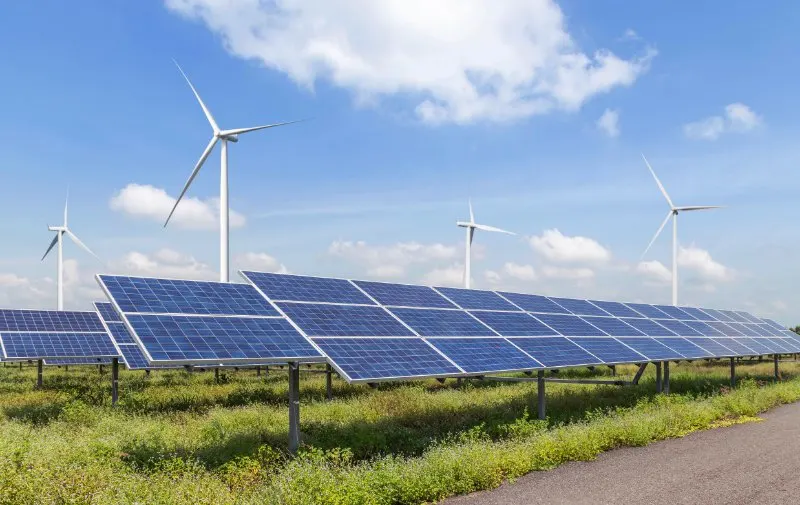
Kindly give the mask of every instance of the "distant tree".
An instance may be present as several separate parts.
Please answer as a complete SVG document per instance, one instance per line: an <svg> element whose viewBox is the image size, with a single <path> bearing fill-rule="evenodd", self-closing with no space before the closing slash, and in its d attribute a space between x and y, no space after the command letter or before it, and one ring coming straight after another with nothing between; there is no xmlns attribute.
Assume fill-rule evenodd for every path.
<svg viewBox="0 0 800 505"><path fill-rule="evenodd" d="M794 332L800 334L800 326L796 326L789 329Z"/></svg>

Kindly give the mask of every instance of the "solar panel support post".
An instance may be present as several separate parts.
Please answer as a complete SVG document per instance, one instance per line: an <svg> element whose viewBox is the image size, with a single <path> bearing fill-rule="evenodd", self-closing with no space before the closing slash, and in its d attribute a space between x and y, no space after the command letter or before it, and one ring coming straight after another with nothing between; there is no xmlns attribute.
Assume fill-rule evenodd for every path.
<svg viewBox="0 0 800 505"><path fill-rule="evenodd" d="M662 382L662 366L661 362L656 362L654 363L656 370L656 393L661 393L663 389Z"/></svg>
<svg viewBox="0 0 800 505"><path fill-rule="evenodd" d="M616 377L616 365L609 365L609 369L610 368L612 373L612 377Z"/></svg>
<svg viewBox="0 0 800 505"><path fill-rule="evenodd" d="M647 363L641 363L632 381L631 382L632 385L638 385L639 382L647 366Z"/></svg>
<svg viewBox="0 0 800 505"><path fill-rule="evenodd" d="M150 371L151 370L147 369L145 371L145 376L148 377L150 376Z"/></svg>
<svg viewBox="0 0 800 505"><path fill-rule="evenodd" d="M256 373L257 377L260 377L261 375L261 368L262 367L258 366L256 368Z"/></svg>
<svg viewBox="0 0 800 505"><path fill-rule="evenodd" d="M289 441L288 446L290 454L295 454L299 448L300 444L300 433L299 422L300 418L299 405L299 364L295 362L291 362L288 367L289 381L288 395L289 397Z"/></svg>
<svg viewBox="0 0 800 505"><path fill-rule="evenodd" d="M734 357L730 357L730 387L733 388L736 386L736 378L735 374L736 362Z"/></svg>
<svg viewBox="0 0 800 505"><path fill-rule="evenodd" d="M780 381L779 362L779 357L778 353L773 355L774 359L774 376L776 381Z"/></svg>
<svg viewBox="0 0 800 505"><path fill-rule="evenodd" d="M546 420L545 388L544 371L540 369L537 373L537 402L538 420Z"/></svg>
<svg viewBox="0 0 800 505"><path fill-rule="evenodd" d="M332 400L332 368L330 364L326 364L326 398L328 401Z"/></svg>
<svg viewBox="0 0 800 505"><path fill-rule="evenodd" d="M39 359L41 360L37 360L37 388L42 388L43 386L43 360Z"/></svg>
<svg viewBox="0 0 800 505"><path fill-rule="evenodd" d="M215 382L218 383L219 383L219 367L215 368Z"/></svg>
<svg viewBox="0 0 800 505"><path fill-rule="evenodd" d="M662 363L664 368L663 373L663 394L669 394L670 390L670 364L668 360Z"/></svg>
<svg viewBox="0 0 800 505"><path fill-rule="evenodd" d="M112 406L116 406L118 399L118 393L119 371L119 362L118 358L113 358L112 361Z"/></svg>

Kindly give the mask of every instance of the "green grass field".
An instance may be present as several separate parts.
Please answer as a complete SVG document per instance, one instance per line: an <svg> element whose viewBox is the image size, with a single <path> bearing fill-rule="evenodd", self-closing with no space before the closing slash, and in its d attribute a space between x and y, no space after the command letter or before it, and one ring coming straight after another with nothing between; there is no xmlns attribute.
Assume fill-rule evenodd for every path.
<svg viewBox="0 0 800 505"><path fill-rule="evenodd" d="M286 373L275 371L258 379L254 370L224 371L216 384L213 372L156 371L146 378L143 372L121 372L121 399L117 407L111 407L109 366L102 377L96 367L45 368L44 388L34 390L36 366L0 366L0 504L125 503L409 504L432 502L448 496L497 486L504 480L573 460L590 460L601 452L618 446L639 445L699 430L752 419L767 408L800 399L800 363L781 362L784 382L774 383L771 362L738 365L739 385L735 390L729 390L727 362L672 365L672 395L655 395L652 366L637 387L547 384L548 421L535 420L536 384L465 381L460 387L454 381L386 384L374 389L334 380L334 401L326 403L324 374L301 374L301 424L304 446L297 458L285 454L288 426ZM608 369L563 371L560 376L588 376L608 374ZM619 367L620 375L632 376L635 367Z"/></svg>

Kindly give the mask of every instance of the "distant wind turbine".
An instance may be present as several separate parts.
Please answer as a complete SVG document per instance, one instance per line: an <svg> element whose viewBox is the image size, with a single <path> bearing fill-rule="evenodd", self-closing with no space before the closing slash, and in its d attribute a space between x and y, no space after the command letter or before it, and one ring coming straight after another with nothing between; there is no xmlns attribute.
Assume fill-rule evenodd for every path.
<svg viewBox="0 0 800 505"><path fill-rule="evenodd" d="M677 231L677 218L679 213L683 212L714 209L721 208L721 206L684 206L676 207L671 200L664 187L647 160L643 153L642 156L645 163L670 207L667 216L653 237L642 255L644 257L660 234L671 217L673 221L672 267L672 304L677 306L678 300L678 283L677 250L678 246Z"/></svg>
<svg viewBox="0 0 800 505"><path fill-rule="evenodd" d="M195 166L165 222L164 227L166 227L180 202L218 141L221 143L220 203L220 281L229 282L229 222L228 159L227 142L238 142L238 136L245 133L296 123L302 120L277 123L253 127L221 130L189 79L180 66L175 62L178 69L188 83L213 130L213 135Z"/></svg>
<svg viewBox="0 0 800 505"><path fill-rule="evenodd" d="M63 295L63 235L68 235L74 243L99 260L99 257L88 248L68 227L68 195L65 203L64 214L64 221L62 226L47 226L50 231L56 232L56 234L42 258L42 262L56 245L58 245L58 249L57 298L57 310L64 310Z"/></svg>
<svg viewBox="0 0 800 505"><path fill-rule="evenodd" d="M476 223L475 220L472 206L470 199L469 204L470 219L468 222L460 221L457 222L457 226L462 227L466 229L466 248L465 267L464 280L465 286L468 290L470 288L471 266L471 245L475 230L480 230L490 232L497 232L511 235L515 235L515 233L498 228L486 225Z"/></svg>

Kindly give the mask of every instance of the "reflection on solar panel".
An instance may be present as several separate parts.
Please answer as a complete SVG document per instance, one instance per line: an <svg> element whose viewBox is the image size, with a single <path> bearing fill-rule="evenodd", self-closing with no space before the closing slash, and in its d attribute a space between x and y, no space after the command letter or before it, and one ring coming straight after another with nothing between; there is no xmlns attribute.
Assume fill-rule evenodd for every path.
<svg viewBox="0 0 800 505"><path fill-rule="evenodd" d="M625 344L644 356L653 361L679 359L685 358L681 353L652 338L644 337L618 337L619 341Z"/></svg>
<svg viewBox="0 0 800 505"><path fill-rule="evenodd" d="M505 292L498 293L517 306L526 311L538 313L552 313L557 314L559 313L566 314L570 312L554 302L543 296L537 295L524 294Z"/></svg>
<svg viewBox="0 0 800 505"><path fill-rule="evenodd" d="M655 337L660 336L676 336L676 334L654 321L649 319L631 318L621 318L625 323L635 328L646 335Z"/></svg>
<svg viewBox="0 0 800 505"><path fill-rule="evenodd" d="M549 314L536 314L536 318L544 323L551 328L557 331L562 335L569 336L605 336L606 334L577 316L571 315Z"/></svg>
<svg viewBox="0 0 800 505"><path fill-rule="evenodd" d="M688 359L694 359L712 357L712 353L699 347L691 342L683 338L675 338L666 337L662 338L656 338L657 341L678 352Z"/></svg>
<svg viewBox="0 0 800 505"><path fill-rule="evenodd" d="M678 307L666 305L653 305L658 309L675 319L682 320L694 320L698 318L696 318L685 311Z"/></svg>
<svg viewBox="0 0 800 505"><path fill-rule="evenodd" d="M646 317L653 319L657 319L670 318L670 316L651 305L638 303L625 303L625 305Z"/></svg>
<svg viewBox="0 0 800 505"><path fill-rule="evenodd" d="M660 319L655 322L667 328L674 333L679 336L703 336L703 334L687 324L681 321L675 320L664 319Z"/></svg>
<svg viewBox="0 0 800 505"><path fill-rule="evenodd" d="M457 310L431 309L393 308L389 310L421 336L497 336L492 330L465 312Z"/></svg>
<svg viewBox="0 0 800 505"><path fill-rule="evenodd" d="M609 313L585 300L567 298L549 297L551 301L555 302L569 311L574 314L579 315L608 316Z"/></svg>
<svg viewBox="0 0 800 505"><path fill-rule="evenodd" d="M368 382L380 380L455 375L464 373L434 349L421 338L318 338L313 340L330 359L336 370L351 382Z"/></svg>
<svg viewBox="0 0 800 505"><path fill-rule="evenodd" d="M479 319L485 324L501 335L506 336L540 336L557 335L557 333L540 322L527 313L519 312L479 311L471 311L471 314Z"/></svg>
<svg viewBox="0 0 800 505"><path fill-rule="evenodd" d="M614 316L621 317L626 317L641 318L642 315L620 302L588 300L593 304Z"/></svg>
<svg viewBox="0 0 800 505"><path fill-rule="evenodd" d="M278 306L307 336L371 336L375 337L384 336L414 336L414 334L384 309L376 306L338 305L280 302Z"/></svg>
<svg viewBox="0 0 800 505"><path fill-rule="evenodd" d="M620 319L613 317L602 317L584 316L583 319L604 332L609 335L618 336L644 336L644 333L627 324Z"/></svg>
<svg viewBox="0 0 800 505"><path fill-rule="evenodd" d="M268 298L274 301L296 301L359 304L374 305L374 302L355 286L347 280L269 273L244 271L240 273Z"/></svg>
<svg viewBox="0 0 800 505"><path fill-rule="evenodd" d="M574 337L569 339L605 362L610 364L617 363L635 363L643 361L648 361L645 357L613 338Z"/></svg>
<svg viewBox="0 0 800 505"><path fill-rule="evenodd" d="M533 359L504 338L482 338L432 338L427 341L438 349L457 365L468 373L476 373L527 370L543 368L542 364Z"/></svg>
<svg viewBox="0 0 800 505"><path fill-rule="evenodd" d="M528 354L547 367L552 368L603 364L601 360L589 353L573 342L563 337L522 337L508 339Z"/></svg>
<svg viewBox="0 0 800 505"><path fill-rule="evenodd" d="M444 287L437 287L436 290L463 309L519 311L520 309L503 298L494 292L469 289L452 288Z"/></svg>
<svg viewBox="0 0 800 505"><path fill-rule="evenodd" d="M414 307L447 308L455 308L457 307L439 294L430 287L365 281L352 281L380 304L387 306Z"/></svg>

